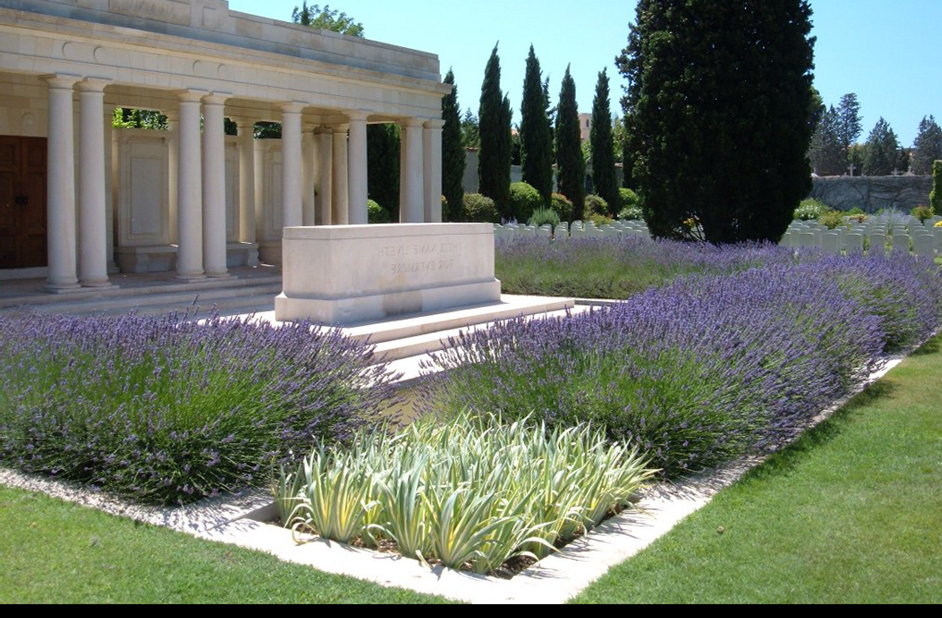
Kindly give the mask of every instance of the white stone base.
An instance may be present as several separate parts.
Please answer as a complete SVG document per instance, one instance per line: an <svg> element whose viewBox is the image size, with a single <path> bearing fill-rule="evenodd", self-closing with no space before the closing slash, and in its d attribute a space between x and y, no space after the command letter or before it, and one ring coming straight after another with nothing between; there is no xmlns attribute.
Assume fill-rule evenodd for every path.
<svg viewBox="0 0 942 618"><path fill-rule="evenodd" d="M177 251L177 247L170 245L162 246L136 247L116 247L115 252L115 258L122 273L138 274L168 272L174 269Z"/></svg>
<svg viewBox="0 0 942 618"><path fill-rule="evenodd" d="M284 292L275 300L276 320L281 321L304 321L339 326L382 320L391 317L501 302L501 285L494 275L494 231L490 224L390 224L385 225L329 226L285 229L283 248Z"/></svg>

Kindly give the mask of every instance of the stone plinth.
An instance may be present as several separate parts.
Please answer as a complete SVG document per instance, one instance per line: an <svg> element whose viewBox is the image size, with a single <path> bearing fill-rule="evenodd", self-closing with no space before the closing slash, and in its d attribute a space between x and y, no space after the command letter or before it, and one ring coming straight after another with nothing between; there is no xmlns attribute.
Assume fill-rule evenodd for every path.
<svg viewBox="0 0 942 618"><path fill-rule="evenodd" d="M501 301L501 285L494 275L494 232L491 224L390 224L285 228L283 245L283 269L284 291L276 300L276 319L280 321L306 320L336 326L379 320L395 316L444 310Z"/></svg>

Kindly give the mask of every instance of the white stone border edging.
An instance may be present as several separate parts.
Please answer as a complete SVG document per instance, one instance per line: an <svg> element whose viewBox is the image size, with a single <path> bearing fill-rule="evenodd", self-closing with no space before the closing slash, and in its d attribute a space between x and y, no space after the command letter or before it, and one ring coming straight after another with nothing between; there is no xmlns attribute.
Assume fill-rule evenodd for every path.
<svg viewBox="0 0 942 618"><path fill-rule="evenodd" d="M661 483L645 491L636 511L626 512L602 524L590 534L579 539L510 580L475 575L439 567L429 569L414 560L320 540L300 545L295 544L290 531L265 523L277 515L271 497L260 490L240 496L215 498L182 508L140 507L72 484L0 468L0 484L41 493L131 519L184 532L202 538L268 553L283 561L310 566L327 573L350 576L389 587L396 587L470 603L535 604L561 604L579 594L613 567L639 553L692 514L708 504L719 491L732 485L766 458L748 457L712 472L675 483ZM942 329L902 355L892 357L852 392L816 416L804 430L817 426L901 363L905 358L940 333Z"/></svg>

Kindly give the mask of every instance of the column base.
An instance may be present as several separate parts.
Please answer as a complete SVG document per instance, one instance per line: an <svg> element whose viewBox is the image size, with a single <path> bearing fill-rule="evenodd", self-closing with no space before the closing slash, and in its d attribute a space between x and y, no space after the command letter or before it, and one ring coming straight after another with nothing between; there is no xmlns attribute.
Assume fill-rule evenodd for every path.
<svg viewBox="0 0 942 618"><path fill-rule="evenodd" d="M68 294L82 292L83 290L82 286L77 283L73 284L56 284L48 283L44 286L43 291L53 294Z"/></svg>
<svg viewBox="0 0 942 618"><path fill-rule="evenodd" d="M193 283L205 281L208 278L203 274L181 274L176 274L176 279L183 282L188 283Z"/></svg>
<svg viewBox="0 0 942 618"><path fill-rule="evenodd" d="M210 272L206 272L205 275L208 278L216 280L227 279L232 278L231 274L227 272L216 273Z"/></svg>
<svg viewBox="0 0 942 618"><path fill-rule="evenodd" d="M81 287L88 289L88 288L95 289L115 289L118 287L107 280L102 281L80 281Z"/></svg>

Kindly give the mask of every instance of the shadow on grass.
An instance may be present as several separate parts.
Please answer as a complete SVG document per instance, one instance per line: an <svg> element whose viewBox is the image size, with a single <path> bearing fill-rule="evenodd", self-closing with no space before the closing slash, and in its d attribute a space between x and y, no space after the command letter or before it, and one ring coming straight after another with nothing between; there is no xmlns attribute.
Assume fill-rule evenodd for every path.
<svg viewBox="0 0 942 618"><path fill-rule="evenodd" d="M919 349L912 353L912 356L925 356L935 354L942 352L942 336L940 336L932 339Z"/></svg>
<svg viewBox="0 0 942 618"><path fill-rule="evenodd" d="M766 461L743 476L745 482L770 478L793 471L805 458L808 453L830 442L841 434L857 417L858 412L872 405L878 401L892 396L897 387L891 382L884 379L872 385L851 400L829 418L806 432L796 441L773 455Z"/></svg>

